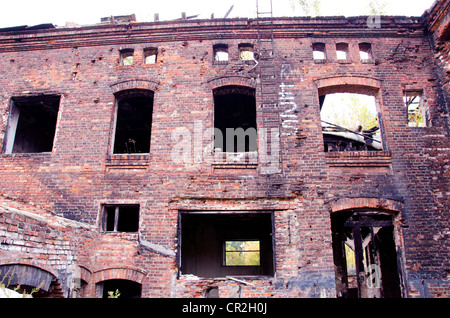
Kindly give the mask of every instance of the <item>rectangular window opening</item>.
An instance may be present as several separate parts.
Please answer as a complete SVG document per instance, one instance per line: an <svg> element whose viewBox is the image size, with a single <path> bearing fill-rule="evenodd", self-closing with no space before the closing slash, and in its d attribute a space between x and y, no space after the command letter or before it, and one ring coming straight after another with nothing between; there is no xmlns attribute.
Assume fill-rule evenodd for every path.
<svg viewBox="0 0 450 318"><path fill-rule="evenodd" d="M225 261L225 266L260 266L260 240L247 240L245 241L225 241L224 245Z"/></svg>
<svg viewBox="0 0 450 318"><path fill-rule="evenodd" d="M429 117L429 110L425 107L426 103L424 102L423 91L405 91L404 97L404 101L407 111L407 119L409 127L425 127L429 125L430 118Z"/></svg>
<svg viewBox="0 0 450 318"><path fill-rule="evenodd" d="M252 44L248 44L247 43L243 44L240 44L239 47L239 56L241 61L253 61L254 59L254 48Z"/></svg>
<svg viewBox="0 0 450 318"><path fill-rule="evenodd" d="M257 135L255 90L252 88L236 86L224 86L214 90L214 125L215 129L214 144L216 152L233 152L240 153L257 151Z"/></svg>
<svg viewBox="0 0 450 318"><path fill-rule="evenodd" d="M123 65L128 65L128 66L133 64L133 62L134 56L133 58L134 53L134 49L124 49L120 50L120 64Z"/></svg>
<svg viewBox="0 0 450 318"><path fill-rule="evenodd" d="M3 150L4 153L30 153L51 152L53 148L53 144L56 130L57 119L60 102L60 95L47 95L45 96L20 97L11 99L10 109L10 113Z"/></svg>
<svg viewBox="0 0 450 318"><path fill-rule="evenodd" d="M360 43L359 46L360 58L363 63L365 62L369 62L373 60L372 50L371 45L370 43Z"/></svg>
<svg viewBox="0 0 450 318"><path fill-rule="evenodd" d="M336 46L336 50L337 60L345 61L348 60L348 43L337 43Z"/></svg>
<svg viewBox="0 0 450 318"><path fill-rule="evenodd" d="M157 60L157 56L158 50L157 48L145 48L144 51L144 64L155 64Z"/></svg>
<svg viewBox="0 0 450 318"><path fill-rule="evenodd" d="M121 92L116 95L117 103L117 115L114 142L114 147L113 151L115 154L126 153L150 153L150 145L153 107L153 91L137 89L128 91Z"/></svg>
<svg viewBox="0 0 450 318"><path fill-rule="evenodd" d="M375 97L371 95L351 93L330 93L319 97L320 101L322 127L324 142L325 152L360 151L379 151L383 150L381 138L381 134Z"/></svg>
<svg viewBox="0 0 450 318"><path fill-rule="evenodd" d="M102 229L107 232L137 232L139 227L139 205L104 205L103 208L103 216Z"/></svg>
<svg viewBox="0 0 450 318"><path fill-rule="evenodd" d="M213 46L214 56L214 63L217 64L224 64L228 63L229 58L228 49L228 45L224 44L217 44Z"/></svg>
<svg viewBox="0 0 450 318"><path fill-rule="evenodd" d="M214 213L192 212L180 212L180 249L181 254L180 261L180 274L191 274L203 277L224 277L228 275L239 276L258 276L262 275L273 276L274 272L274 266L272 234L272 212L220 212Z"/></svg>
<svg viewBox="0 0 450 318"><path fill-rule="evenodd" d="M314 43L313 46L313 57L315 62L318 63L323 63L326 59L326 48L325 43Z"/></svg>

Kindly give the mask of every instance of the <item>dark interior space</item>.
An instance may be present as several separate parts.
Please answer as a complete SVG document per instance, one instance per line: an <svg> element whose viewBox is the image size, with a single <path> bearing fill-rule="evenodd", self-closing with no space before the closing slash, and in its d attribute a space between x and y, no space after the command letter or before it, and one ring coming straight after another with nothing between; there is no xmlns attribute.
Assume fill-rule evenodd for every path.
<svg viewBox="0 0 450 318"><path fill-rule="evenodd" d="M139 205L121 205L119 206L104 206L104 212L103 227L105 231L112 232L137 232L139 227Z"/></svg>
<svg viewBox="0 0 450 318"><path fill-rule="evenodd" d="M153 92L145 90L137 89L119 93L116 96L118 103L117 117L114 144L114 153L150 153L150 145L153 107Z"/></svg>
<svg viewBox="0 0 450 318"><path fill-rule="evenodd" d="M107 280L102 282L103 286L103 290L102 295L103 298L111 298L110 293L112 292L114 296L119 296L116 298L141 298L141 292L142 288L141 284L133 281L121 279L113 279L111 280Z"/></svg>
<svg viewBox="0 0 450 318"><path fill-rule="evenodd" d="M9 124L9 129L7 138L9 143L13 144L12 148L7 146L7 152L18 153L29 153L52 152L60 101L60 96L54 95L48 95L46 96L39 96L14 98L11 104L11 112Z"/></svg>
<svg viewBox="0 0 450 318"><path fill-rule="evenodd" d="M242 213L180 213L181 231L181 274L192 274L203 277L224 277L228 275L243 276L265 275L273 276L274 272L272 233L272 212ZM259 242L258 255L259 262L255 263L244 262L239 265L235 262L227 267L225 258L227 253L226 243L243 241ZM254 249L243 254L255 253Z"/></svg>
<svg viewBox="0 0 450 318"><path fill-rule="evenodd" d="M222 136L215 135L215 140L214 147L222 149L225 152L242 152L257 151L256 122L256 111L255 90L252 88L236 86L226 86L214 90L214 127L218 129L222 132ZM227 133L227 128L231 128L233 132L236 131L237 136L233 137L231 134ZM235 129L242 128L245 135L244 137L241 131Z"/></svg>
<svg viewBox="0 0 450 318"><path fill-rule="evenodd" d="M365 211L357 212L348 211L335 213L332 217L333 252L335 267L337 296L343 298L401 298L400 278L397 263L397 255L393 232L392 216L386 213L375 211Z"/></svg>

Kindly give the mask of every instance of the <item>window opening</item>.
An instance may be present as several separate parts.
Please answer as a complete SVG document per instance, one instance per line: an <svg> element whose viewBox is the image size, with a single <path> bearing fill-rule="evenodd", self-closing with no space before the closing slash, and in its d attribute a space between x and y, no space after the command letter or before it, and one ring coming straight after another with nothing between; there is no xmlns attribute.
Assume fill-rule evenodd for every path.
<svg viewBox="0 0 450 318"><path fill-rule="evenodd" d="M134 57L133 58L134 50L135 49L122 49L124 50L120 50L120 61L121 65L132 65Z"/></svg>
<svg viewBox="0 0 450 318"><path fill-rule="evenodd" d="M240 44L239 47L240 60L245 61L253 61L254 59L254 50L253 45L244 43L246 44Z"/></svg>
<svg viewBox="0 0 450 318"><path fill-rule="evenodd" d="M314 43L313 46L313 57L316 63L317 62L324 62L326 59L326 48L325 43Z"/></svg>
<svg viewBox="0 0 450 318"><path fill-rule="evenodd" d="M44 96L22 97L11 99L10 113L4 145L4 153L30 153L51 152L53 147L60 101L60 96L54 95L48 95Z"/></svg>
<svg viewBox="0 0 450 318"><path fill-rule="evenodd" d="M214 100L214 125L215 129L214 144L216 151L235 152L246 152L257 151L256 108L255 89L246 87L234 86L226 86L213 90Z"/></svg>
<svg viewBox="0 0 450 318"><path fill-rule="evenodd" d="M214 56L214 61L216 64L227 63L229 58L228 49L228 45L224 44L218 44L213 46Z"/></svg>
<svg viewBox="0 0 450 318"><path fill-rule="evenodd" d="M117 115L115 131L113 153L150 153L150 147L153 105L153 91L136 89L136 90L124 91L116 94L117 104Z"/></svg>
<svg viewBox="0 0 450 318"><path fill-rule="evenodd" d="M347 93L334 93L320 96L321 114L322 128L324 140L325 152L346 151L375 151L383 149L382 145L375 97L370 95Z"/></svg>
<svg viewBox="0 0 450 318"><path fill-rule="evenodd" d="M362 62L367 62L372 61L373 58L371 44L369 43L360 43L359 46L360 58Z"/></svg>
<svg viewBox="0 0 450 318"><path fill-rule="evenodd" d="M181 253L179 269L181 274L191 274L203 277L223 277L229 275L245 276L264 275L272 276L274 272L272 233L272 212L241 212L223 213L183 212L180 215L180 249Z"/></svg>
<svg viewBox="0 0 450 318"><path fill-rule="evenodd" d="M423 95L423 91L406 91L404 95L404 102L406 106L407 112L408 127L426 127L429 120L429 114L428 110L424 107L425 105Z"/></svg>
<svg viewBox="0 0 450 318"><path fill-rule="evenodd" d="M139 205L105 205L103 208L103 219L102 226L104 231L109 232L137 232L139 227Z"/></svg>
<svg viewBox="0 0 450 318"><path fill-rule="evenodd" d="M219 298L219 288L216 286L212 286L214 287L209 287L205 289L204 294L204 298Z"/></svg>
<svg viewBox="0 0 450 318"><path fill-rule="evenodd" d="M260 242L255 240L251 240L249 241L225 241L224 247L225 251L225 266L260 266Z"/></svg>
<svg viewBox="0 0 450 318"><path fill-rule="evenodd" d="M375 211L360 211L356 212L339 212L332 216L333 249L336 277L337 296L345 298L390 298L401 297L400 280L397 265L397 256L393 232L392 216L386 213Z"/></svg>
<svg viewBox="0 0 450 318"><path fill-rule="evenodd" d="M99 283L97 285L99 295L103 298L141 298L142 286L141 284L130 280L120 279L112 279L110 280L106 280Z"/></svg>
<svg viewBox="0 0 450 318"><path fill-rule="evenodd" d="M47 271L31 265L19 264L5 264L0 266L0 294L2 297L14 297L14 295L25 298L47 298L52 297L52 295L58 287L56 287L60 282L54 275Z"/></svg>
<svg viewBox="0 0 450 318"><path fill-rule="evenodd" d="M336 46L336 51L337 59L340 60L347 60L348 58L348 43L343 43L337 43Z"/></svg>
<svg viewBox="0 0 450 318"><path fill-rule="evenodd" d="M144 51L144 64L155 64L157 60L157 55L158 49L156 48L145 48Z"/></svg>

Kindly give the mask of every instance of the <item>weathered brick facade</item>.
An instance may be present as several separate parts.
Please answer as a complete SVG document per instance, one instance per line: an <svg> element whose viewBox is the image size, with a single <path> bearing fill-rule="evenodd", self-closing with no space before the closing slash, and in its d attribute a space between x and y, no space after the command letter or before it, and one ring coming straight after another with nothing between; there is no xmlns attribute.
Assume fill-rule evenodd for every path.
<svg viewBox="0 0 450 318"><path fill-rule="evenodd" d="M367 23L367 17L277 18L273 20L274 56L258 62L240 60L238 48L244 42L259 46L257 21L252 19L187 20L141 23L103 23L93 26L0 30L0 142L3 146L0 158L0 269L30 267L51 276L51 284L46 287L47 296L80 297L101 297L100 282L119 279L140 283L142 297L203 297L208 290L217 288L219 297L340 297L336 256L333 250L332 216L351 211L377 211L391 216L399 285L399 297L449 297L449 162L450 158L448 104L450 100L448 53L450 16L446 1L440 1L421 17L381 17L379 28ZM272 225L273 274L256 276L228 275L222 277L200 277L183 271L184 261L180 251L186 229L183 217L195 214L232 215L231 211L247 215L270 213ZM383 145L382 151L347 151L325 152L320 113L320 96L335 92L364 93L375 97ZM258 135L258 154L241 154L234 160L226 160L226 153L212 151L214 119L214 91L227 86L254 89ZM52 151L18 153L7 150L16 99L60 95ZM119 94L137 91L153 93L150 153L113 153ZM139 205L139 230L128 232L105 230L104 206ZM427 127L409 127L404 99L405 91L421 91L427 106L429 119ZM277 152L274 144L279 143L281 152L269 164L263 160L264 128L279 128L279 134L270 137L272 156ZM216 43L228 45L228 61L214 61L213 47ZM313 46L315 42L325 43L326 59L319 62L313 59ZM370 43L372 59L360 61L359 43ZM144 48L158 48L156 63L145 64ZM336 43L348 43L348 59L337 60ZM120 50L133 49L133 64L121 63ZM264 100L268 95L277 98L272 107ZM13 282L30 285L26 277ZM271 75L272 82L266 81L262 76Z"/></svg>

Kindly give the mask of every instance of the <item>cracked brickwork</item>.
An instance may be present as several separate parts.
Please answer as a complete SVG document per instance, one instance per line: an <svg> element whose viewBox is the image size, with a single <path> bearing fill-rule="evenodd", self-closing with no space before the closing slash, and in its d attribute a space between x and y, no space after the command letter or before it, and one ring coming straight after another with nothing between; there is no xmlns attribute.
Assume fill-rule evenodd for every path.
<svg viewBox="0 0 450 318"><path fill-rule="evenodd" d="M268 123L272 118L261 108L261 74L255 61L240 61L238 46L243 43L257 44L256 21L251 19L186 20L144 23L133 22L105 23L90 26L0 31L0 142L3 146L0 156L0 265L21 264L36 267L52 275L54 284L48 294L69 297L98 297L98 283L113 279L124 279L142 284L141 297L203 297L208 288L217 287L219 297L337 297L332 241L331 215L340 211L359 210L382 211L392 215L402 297L449 297L449 152L449 23L448 1L439 1L421 17L381 17L381 28L367 26L367 17L347 18L275 18L273 24L275 55L271 61L273 80L267 89L278 101L272 110L280 115L278 124ZM201 212L227 213L235 211L248 213L271 212L273 221L273 276L204 278L182 273L180 253L180 213ZM229 161L210 150L214 117L213 89L228 85L255 88L258 133L264 127L279 127L279 134L269 138L278 140L280 150L275 167L279 176L268 175L259 152L256 161L246 156ZM321 125L319 94L342 92L373 94L377 101L384 151L325 152ZM13 97L61 95L52 152L38 153L5 153ZM128 90L148 90L154 92L150 154L112 154L117 105L114 94ZM139 204L139 229L137 233L106 232L102 230L102 205ZM425 94L431 123L426 127L409 127L403 98L405 90L419 90ZM213 49L214 44L227 44L229 62L214 62ZM312 47L315 42L325 43L326 62L314 62ZM373 60L360 62L358 43L371 43ZM186 134L190 139L187 161L178 160L182 152L174 152ZM344 62L336 59L336 43L348 42L349 56ZM120 65L119 51L134 48L133 65ZM156 63L144 64L144 48L158 47ZM262 142L259 134L258 152Z"/></svg>

